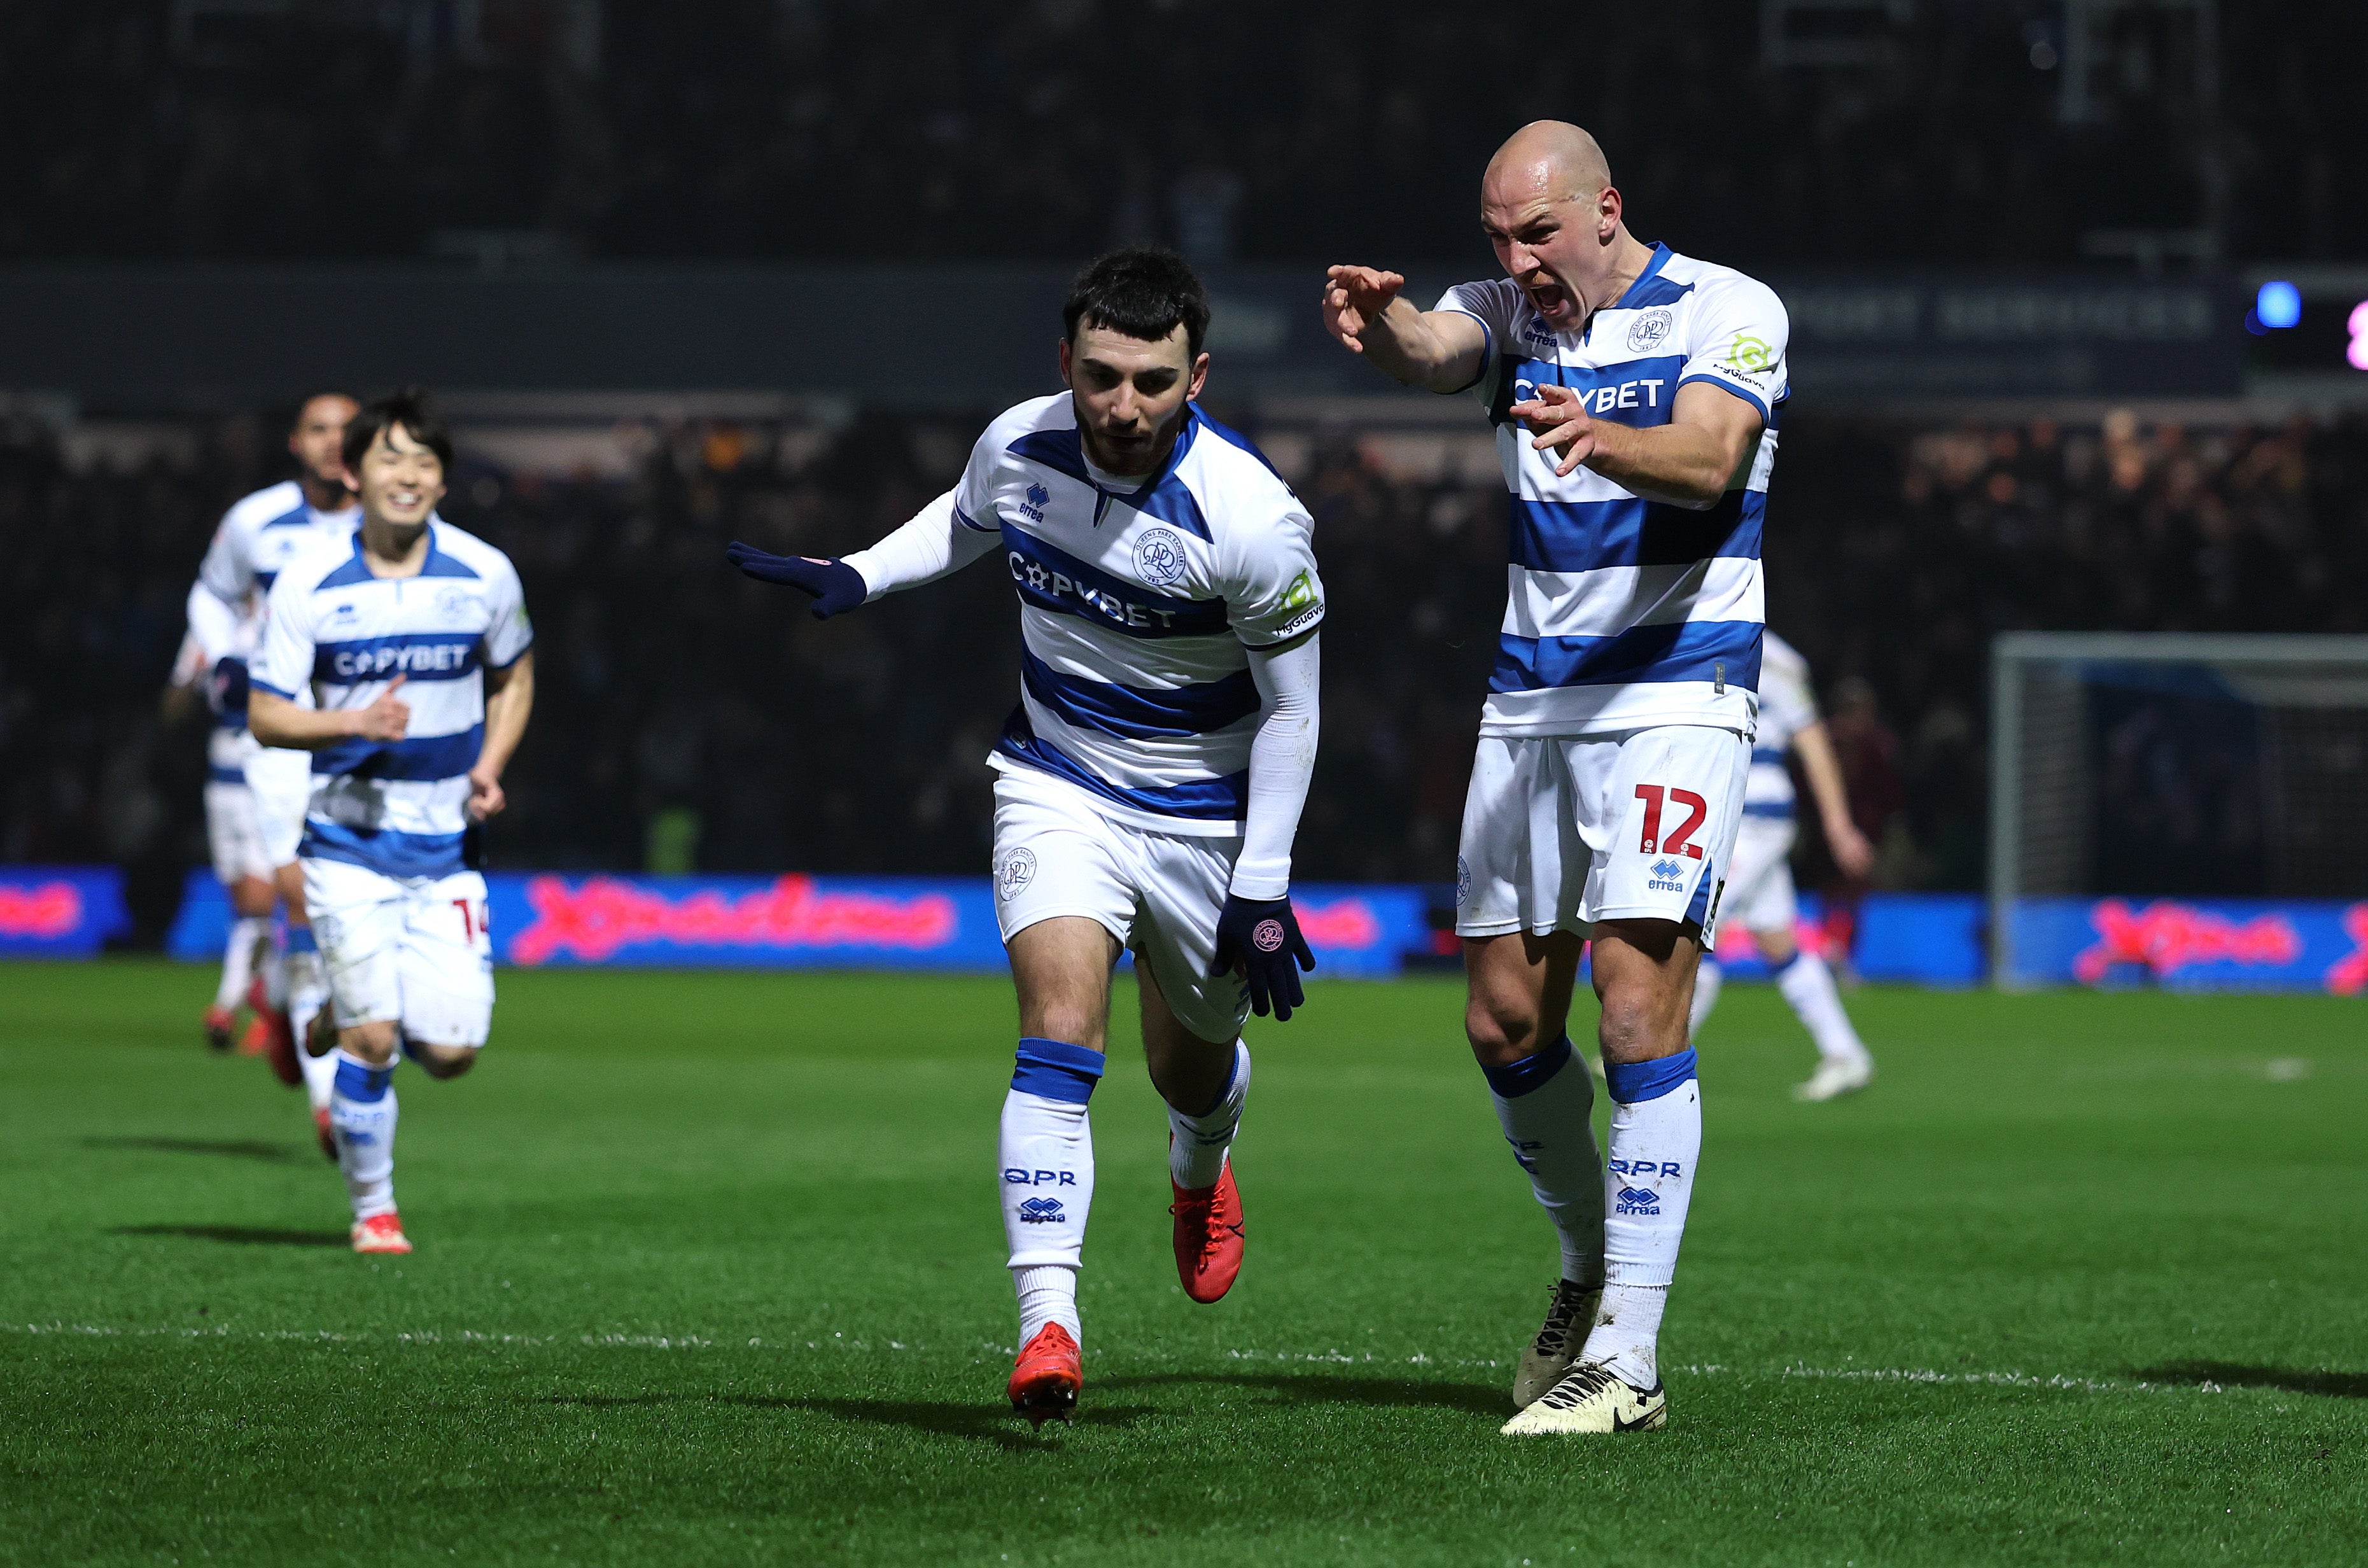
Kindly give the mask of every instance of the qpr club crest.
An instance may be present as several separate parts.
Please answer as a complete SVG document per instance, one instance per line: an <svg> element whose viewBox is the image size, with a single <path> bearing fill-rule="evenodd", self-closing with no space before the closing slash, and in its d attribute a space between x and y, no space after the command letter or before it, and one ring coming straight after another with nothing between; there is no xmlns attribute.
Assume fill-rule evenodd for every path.
<svg viewBox="0 0 2368 1568"><path fill-rule="evenodd" d="M1186 561L1181 539L1173 531L1165 528L1153 528L1144 531L1134 542L1133 557L1137 574L1143 581L1155 586L1170 586L1182 579L1186 570Z"/></svg>
<svg viewBox="0 0 2368 1568"><path fill-rule="evenodd" d="M1658 346L1668 338L1672 328L1673 319L1671 312L1664 308L1655 308L1643 312L1632 325L1627 339L1627 346L1631 351L1645 351Z"/></svg>
<svg viewBox="0 0 2368 1568"><path fill-rule="evenodd" d="M1015 848L997 869L996 882L998 897L1005 903L1015 897L1029 885L1036 874L1037 860L1031 850L1020 846Z"/></svg>

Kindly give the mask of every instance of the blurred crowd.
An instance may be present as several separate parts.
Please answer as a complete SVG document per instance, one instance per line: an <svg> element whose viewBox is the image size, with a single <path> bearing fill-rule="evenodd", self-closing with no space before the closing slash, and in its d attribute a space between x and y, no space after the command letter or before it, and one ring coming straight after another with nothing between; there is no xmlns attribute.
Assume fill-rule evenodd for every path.
<svg viewBox="0 0 2368 1568"><path fill-rule="evenodd" d="M2355 63L2368 52L2368 12L2298 0L2220 6L2220 125L2203 123L2171 7L2097 7L2106 28L2146 33L2094 73L2089 118L2064 122L2062 7L2038 0L1825 10L1871 26L1884 47L1854 66L1769 65L1758 6L1710 0L1537 13L1393 0L1282 6L1236 0L949 0L920 14L877 0L720 0L699 6L568 0L0 0L0 257L481 255L489 231L611 256L793 256L905 263L958 258L1068 259L1112 243L1163 238L1200 261L1357 258L1395 263L1466 260L1477 250L1474 183L1488 152L1523 119L1573 118L1600 131L1641 229L1740 265L2070 261L2088 230L2188 229L2204 222L2206 140L2228 199L2222 227L2244 257L2368 256L2368 162L2340 152L2368 143Z"/></svg>
<svg viewBox="0 0 2368 1568"><path fill-rule="evenodd" d="M825 625L792 594L741 580L722 560L729 539L825 554L869 543L947 484L968 435L862 417L831 429L722 425L649 429L631 480L552 479L463 463L443 512L513 555L538 627L539 706L490 854L507 867L980 872L988 839L988 746L1016 699L1015 616L993 562ZM1788 426L1768 537L1771 623L1805 652L1818 678L1861 826L1882 846L1881 886L1971 889L1982 881L1988 639L2004 628L2368 631L2368 424L2191 429L2113 416L2097 429L2024 425L1886 430L1860 424ZM203 863L201 735L162 726L157 699L183 627L182 599L220 509L279 473L270 423L235 419L125 467L85 463L40 426L0 425L0 860L121 862L134 869L134 899L153 924L188 867ZM1493 472L1419 484L1395 479L1355 440L1317 441L1297 486L1315 516L1329 595L1323 750L1298 858L1303 878L1438 881L1448 877L1475 724L1503 602L1503 503ZM1803 865L1813 885L1825 875L1811 824Z"/></svg>

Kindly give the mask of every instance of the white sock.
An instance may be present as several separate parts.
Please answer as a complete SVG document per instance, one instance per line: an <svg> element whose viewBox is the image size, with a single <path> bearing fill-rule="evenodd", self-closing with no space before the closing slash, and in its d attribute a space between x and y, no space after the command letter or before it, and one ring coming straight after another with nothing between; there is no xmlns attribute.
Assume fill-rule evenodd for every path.
<svg viewBox="0 0 2368 1568"><path fill-rule="evenodd" d="M1567 1034L1545 1050L1505 1068L1483 1068L1504 1135L1531 1179L1534 1195L1554 1224L1561 1244L1563 1278L1592 1288L1604 1279L1604 1178L1602 1159L1592 1132L1593 1080L1577 1062Z"/></svg>
<svg viewBox="0 0 2368 1568"><path fill-rule="evenodd" d="M263 980L266 1005L272 1007L282 1007L286 1006L288 983L285 949L287 933L283 933L265 948L257 967Z"/></svg>
<svg viewBox="0 0 2368 1568"><path fill-rule="evenodd" d="M1190 1117L1170 1105L1168 1114L1171 1140L1169 1154L1171 1182L1188 1191L1213 1187L1222 1175L1230 1146L1236 1134L1251 1075L1251 1060L1245 1042L1236 1041L1230 1078L1213 1108L1202 1115Z"/></svg>
<svg viewBox="0 0 2368 1568"><path fill-rule="evenodd" d="M1605 1285L1598 1319L1581 1354L1606 1365L1636 1387L1649 1388L1657 1381L1656 1339L1668 1287L1672 1281L1701 1147L1702 1121L1694 1051L1690 1048L1672 1056L1635 1064L1611 1063L1606 1073L1614 1107L1606 1171Z"/></svg>
<svg viewBox="0 0 2368 1568"><path fill-rule="evenodd" d="M1723 970L1713 958L1704 955L1700 960L1690 1013L1688 1040L1690 1045L1713 1009L1723 983Z"/></svg>
<svg viewBox="0 0 2368 1568"><path fill-rule="evenodd" d="M373 1067L341 1048L330 1054L336 1065L331 1108L333 1131L356 1221L395 1210L392 1181L392 1151L399 1111L392 1083L393 1065Z"/></svg>
<svg viewBox="0 0 2368 1568"><path fill-rule="evenodd" d="M1048 1322L1059 1322L1080 1345L1083 1337L1076 1305L1076 1282L1094 1182L1094 1164L1087 1103L1104 1065L1101 1054L1072 1043L1023 1037L1000 1121L998 1146L999 1182L1010 1267L1021 1310L1021 1348Z"/></svg>
<svg viewBox="0 0 2368 1568"><path fill-rule="evenodd" d="M225 944L222 971L214 1005L226 1009L239 1006L253 977L256 953L258 943L268 938L271 927L268 916L243 916L233 919Z"/></svg>
<svg viewBox="0 0 2368 1568"><path fill-rule="evenodd" d="M325 972L310 926L290 927L286 953L287 1006L309 1102L316 1109L329 1106L336 1070L336 1051L313 1058L304 1048L313 1022L329 1001Z"/></svg>
<svg viewBox="0 0 2368 1568"><path fill-rule="evenodd" d="M1830 970L1821 958L1804 949L1777 976L1778 988L1827 1059L1864 1060L1868 1054L1846 1013Z"/></svg>

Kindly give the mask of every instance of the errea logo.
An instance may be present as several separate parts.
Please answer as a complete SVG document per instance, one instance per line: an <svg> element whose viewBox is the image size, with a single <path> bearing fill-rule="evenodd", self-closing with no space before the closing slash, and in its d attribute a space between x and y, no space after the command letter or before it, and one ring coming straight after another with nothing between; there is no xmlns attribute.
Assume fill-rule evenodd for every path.
<svg viewBox="0 0 2368 1568"><path fill-rule="evenodd" d="M1040 483L1030 483L1026 489L1019 509L1023 516L1030 521L1042 523L1052 497L1048 489Z"/></svg>

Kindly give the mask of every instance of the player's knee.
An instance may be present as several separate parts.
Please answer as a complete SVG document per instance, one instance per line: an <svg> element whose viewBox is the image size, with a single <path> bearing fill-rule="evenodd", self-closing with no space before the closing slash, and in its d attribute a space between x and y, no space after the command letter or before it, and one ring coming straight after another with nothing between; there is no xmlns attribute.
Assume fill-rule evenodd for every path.
<svg viewBox="0 0 2368 1568"><path fill-rule="evenodd" d="M448 1080L465 1074L473 1065L479 1053L476 1047L413 1041L412 1055L420 1067L432 1078Z"/></svg>
<svg viewBox="0 0 2368 1568"><path fill-rule="evenodd" d="M259 878L245 877L238 880L231 888L231 899L235 913L242 917L257 918L268 915L271 912L275 897L273 884Z"/></svg>
<svg viewBox="0 0 2368 1568"><path fill-rule="evenodd" d="M1791 962L1797 953L1797 946L1789 931L1777 928L1764 932L1753 931L1754 942L1766 963L1771 968L1780 968Z"/></svg>
<svg viewBox="0 0 2368 1568"><path fill-rule="evenodd" d="M1535 1053L1540 1045L1538 1015L1526 997L1497 996L1476 992L1468 1001L1465 1017L1466 1035L1476 1061L1486 1068L1506 1067Z"/></svg>
<svg viewBox="0 0 2368 1568"><path fill-rule="evenodd" d="M349 1054L375 1067L390 1065L395 1058L398 1043L398 1030L395 1022L386 1020L367 1022L347 1028L340 1031L340 1046Z"/></svg>
<svg viewBox="0 0 2368 1568"><path fill-rule="evenodd" d="M1650 984L1634 982L1607 987L1601 998L1599 1040L1605 1062L1630 1063L1657 1059L1683 1049L1685 1042L1685 1014Z"/></svg>

